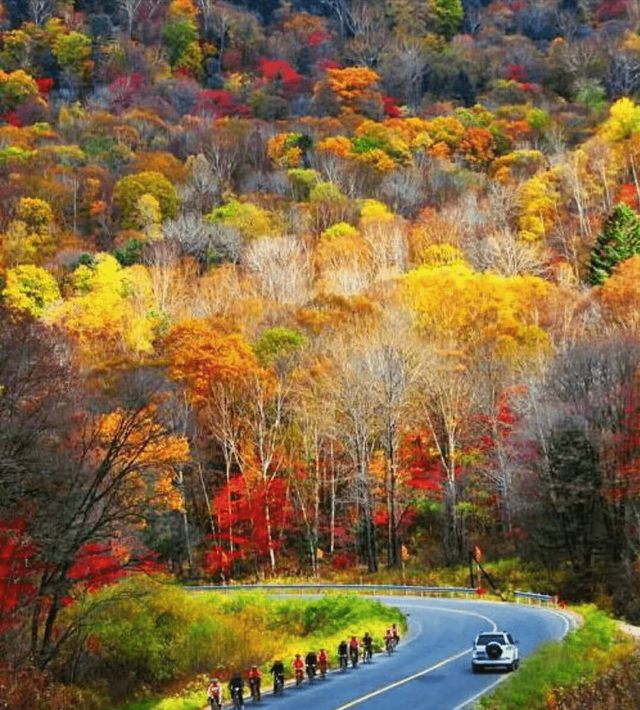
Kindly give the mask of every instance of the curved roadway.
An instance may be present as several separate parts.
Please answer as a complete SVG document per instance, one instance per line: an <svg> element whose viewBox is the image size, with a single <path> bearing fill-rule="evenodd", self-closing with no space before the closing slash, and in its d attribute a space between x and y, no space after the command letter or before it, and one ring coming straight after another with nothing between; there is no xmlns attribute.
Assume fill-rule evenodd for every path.
<svg viewBox="0 0 640 710"><path fill-rule="evenodd" d="M409 632L391 657L384 654L375 654L372 663L344 672L330 672L325 680L316 679L312 685L306 681L298 688L287 685L283 696L264 695L260 706L274 710L337 710L386 710L401 708L440 710L459 710L472 707L475 700L509 675L503 671L472 674L470 665L471 646L476 633L494 629L508 630L520 643L520 656L523 660L541 643L551 640L560 640L571 626L565 615L549 609L512 604L413 597L382 597L376 598L400 609L409 615ZM366 629L352 629L359 638ZM269 688L269 678L263 678L263 688Z"/></svg>

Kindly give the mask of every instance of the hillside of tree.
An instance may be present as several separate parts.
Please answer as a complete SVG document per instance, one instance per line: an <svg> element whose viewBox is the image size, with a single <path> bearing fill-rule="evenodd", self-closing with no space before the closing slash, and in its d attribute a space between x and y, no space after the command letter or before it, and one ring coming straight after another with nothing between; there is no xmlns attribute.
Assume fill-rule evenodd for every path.
<svg viewBox="0 0 640 710"><path fill-rule="evenodd" d="M640 104L640 9L629 0L332 0L237 2L205 0L3 0L0 10L0 655L14 670L30 667L65 681L71 653L77 678L96 671L82 623L66 623L69 608L124 576L162 572L182 582L394 571L406 562L417 570L464 564L475 545L488 561L514 557L548 574L548 592L601 603L632 620L640 620Z"/></svg>

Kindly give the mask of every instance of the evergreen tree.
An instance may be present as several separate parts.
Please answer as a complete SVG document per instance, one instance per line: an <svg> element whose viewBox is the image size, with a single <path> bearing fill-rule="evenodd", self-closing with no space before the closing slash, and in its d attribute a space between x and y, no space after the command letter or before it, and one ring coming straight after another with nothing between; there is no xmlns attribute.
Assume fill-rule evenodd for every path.
<svg viewBox="0 0 640 710"><path fill-rule="evenodd" d="M621 262L640 252L640 216L632 209L624 204L618 204L608 218L592 250L589 271L589 281L595 285L602 284L610 275L615 267Z"/></svg>
<svg viewBox="0 0 640 710"><path fill-rule="evenodd" d="M429 5L435 24L435 32L449 40L460 30L464 17L464 12L463 5L461 0L429 0Z"/></svg>

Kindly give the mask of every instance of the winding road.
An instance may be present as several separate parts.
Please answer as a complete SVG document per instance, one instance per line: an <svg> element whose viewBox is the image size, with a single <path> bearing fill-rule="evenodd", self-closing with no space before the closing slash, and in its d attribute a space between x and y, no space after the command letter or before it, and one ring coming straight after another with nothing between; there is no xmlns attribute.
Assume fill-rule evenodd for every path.
<svg viewBox="0 0 640 710"><path fill-rule="evenodd" d="M570 628L570 620L563 614L551 609L513 604L414 597L395 597L377 596L379 600L399 608L409 616L409 632L392 656L376 653L371 664L358 666L343 673L331 672L324 681L317 678L312 685L305 681L299 688L288 686L282 696L264 695L260 706L272 710L384 710L410 708L414 710L461 710L472 707L477 699L507 676L504 671L472 674L470 665L471 645L477 632L498 629L508 630L520 643L520 654L522 660L544 641L561 639ZM353 629L353 633L360 638L366 629ZM262 683L267 688L269 679L265 678Z"/></svg>

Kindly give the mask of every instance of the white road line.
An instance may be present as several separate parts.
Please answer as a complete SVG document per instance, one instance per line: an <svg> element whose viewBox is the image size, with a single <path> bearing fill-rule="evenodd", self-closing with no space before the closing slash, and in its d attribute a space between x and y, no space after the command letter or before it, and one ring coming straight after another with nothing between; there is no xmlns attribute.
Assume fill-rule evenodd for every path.
<svg viewBox="0 0 640 710"><path fill-rule="evenodd" d="M427 609L433 611L445 611L451 613L456 613L471 616L475 616L488 622L492 627L491 631L495 631L499 628L494 620L478 612L474 612L457 609L442 605L435 606L421 605L413 604L415 605L406 604L401 606L404 607L418 608L423 610Z"/></svg>
<svg viewBox="0 0 640 710"><path fill-rule="evenodd" d="M496 680L496 681L471 697L466 700L462 703L454 708L454 710L462 710L466 708L498 685L506 680L511 676L504 675Z"/></svg>
<svg viewBox="0 0 640 710"><path fill-rule="evenodd" d="M459 653L449 657L438 663L424 670L402 679L354 700L335 709L338 710L346 710L395 688L398 687L438 669L447 664L470 653L470 648Z"/></svg>
<svg viewBox="0 0 640 710"><path fill-rule="evenodd" d="M468 648L441 661L436 664L414 674L401 679L347 703L335 709L337 710L347 710L375 697L405 684L430 673L470 653L473 648ZM441 606L405 605L401 607L412 607L416 608L443 611L478 617L488 622L492 627L492 632L498 629L497 625L493 620L486 616L476 612L470 612Z"/></svg>

